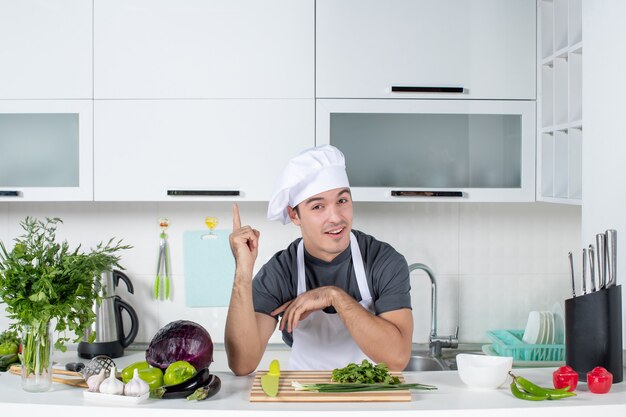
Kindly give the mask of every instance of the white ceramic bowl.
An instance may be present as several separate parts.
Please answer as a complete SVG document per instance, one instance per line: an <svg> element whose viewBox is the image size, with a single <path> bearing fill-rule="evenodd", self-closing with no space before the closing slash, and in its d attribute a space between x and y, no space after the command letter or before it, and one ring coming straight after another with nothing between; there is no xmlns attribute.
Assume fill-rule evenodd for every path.
<svg viewBox="0 0 626 417"><path fill-rule="evenodd" d="M508 376L508 372L512 369L513 357L490 356L471 354L458 354L456 357L457 368L460 379L467 385L474 388L495 389L499 387L506 382Z"/></svg>

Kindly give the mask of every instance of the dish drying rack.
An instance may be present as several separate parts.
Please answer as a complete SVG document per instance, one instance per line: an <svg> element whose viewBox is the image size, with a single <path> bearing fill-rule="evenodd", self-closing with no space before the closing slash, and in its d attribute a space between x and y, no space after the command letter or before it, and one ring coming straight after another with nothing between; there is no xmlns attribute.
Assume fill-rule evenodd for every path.
<svg viewBox="0 0 626 417"><path fill-rule="evenodd" d="M523 341L524 330L492 330L487 332L487 336L492 342L493 351L499 356L510 356L517 361L552 361L565 361L565 344L528 344Z"/></svg>

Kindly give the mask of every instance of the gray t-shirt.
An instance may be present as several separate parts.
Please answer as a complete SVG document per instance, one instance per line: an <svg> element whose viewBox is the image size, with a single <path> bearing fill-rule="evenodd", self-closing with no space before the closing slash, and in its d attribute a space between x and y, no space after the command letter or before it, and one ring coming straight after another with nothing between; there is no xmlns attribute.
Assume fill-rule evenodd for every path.
<svg viewBox="0 0 626 417"><path fill-rule="evenodd" d="M408 265L404 257L388 244L377 240L371 236L356 230L352 230L357 239L363 260L366 277L373 300L375 314L411 307L409 274ZM253 301L255 311L267 314L297 296L297 247L301 239L299 237L284 250L278 252L262 267L253 280ZM322 286L334 285L342 289L358 301L362 300L353 266L351 251L349 247L330 262L317 259L304 251L307 291ZM287 345L292 346L292 335L284 329L283 339ZM333 307L329 307L323 311L330 314L337 314Z"/></svg>

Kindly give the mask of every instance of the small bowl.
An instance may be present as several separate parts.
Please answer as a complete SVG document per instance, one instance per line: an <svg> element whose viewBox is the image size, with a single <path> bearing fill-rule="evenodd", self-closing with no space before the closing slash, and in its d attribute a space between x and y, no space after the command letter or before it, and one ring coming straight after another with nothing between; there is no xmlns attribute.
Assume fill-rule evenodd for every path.
<svg viewBox="0 0 626 417"><path fill-rule="evenodd" d="M506 382L509 372L512 368L513 358L511 357L490 356L471 354L457 354L456 360L459 377L466 385L473 388L496 389Z"/></svg>

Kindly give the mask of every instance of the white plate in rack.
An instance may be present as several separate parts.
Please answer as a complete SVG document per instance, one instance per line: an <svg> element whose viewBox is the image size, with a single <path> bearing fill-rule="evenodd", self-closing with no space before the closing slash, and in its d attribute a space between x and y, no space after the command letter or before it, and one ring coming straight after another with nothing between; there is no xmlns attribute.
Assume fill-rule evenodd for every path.
<svg viewBox="0 0 626 417"><path fill-rule="evenodd" d="M105 404L116 405L129 405L138 404L146 401L149 397L149 392L141 396L137 397L121 395L105 394L97 392L91 392L87 390L83 390L83 395L84 399L88 401L97 402Z"/></svg>

